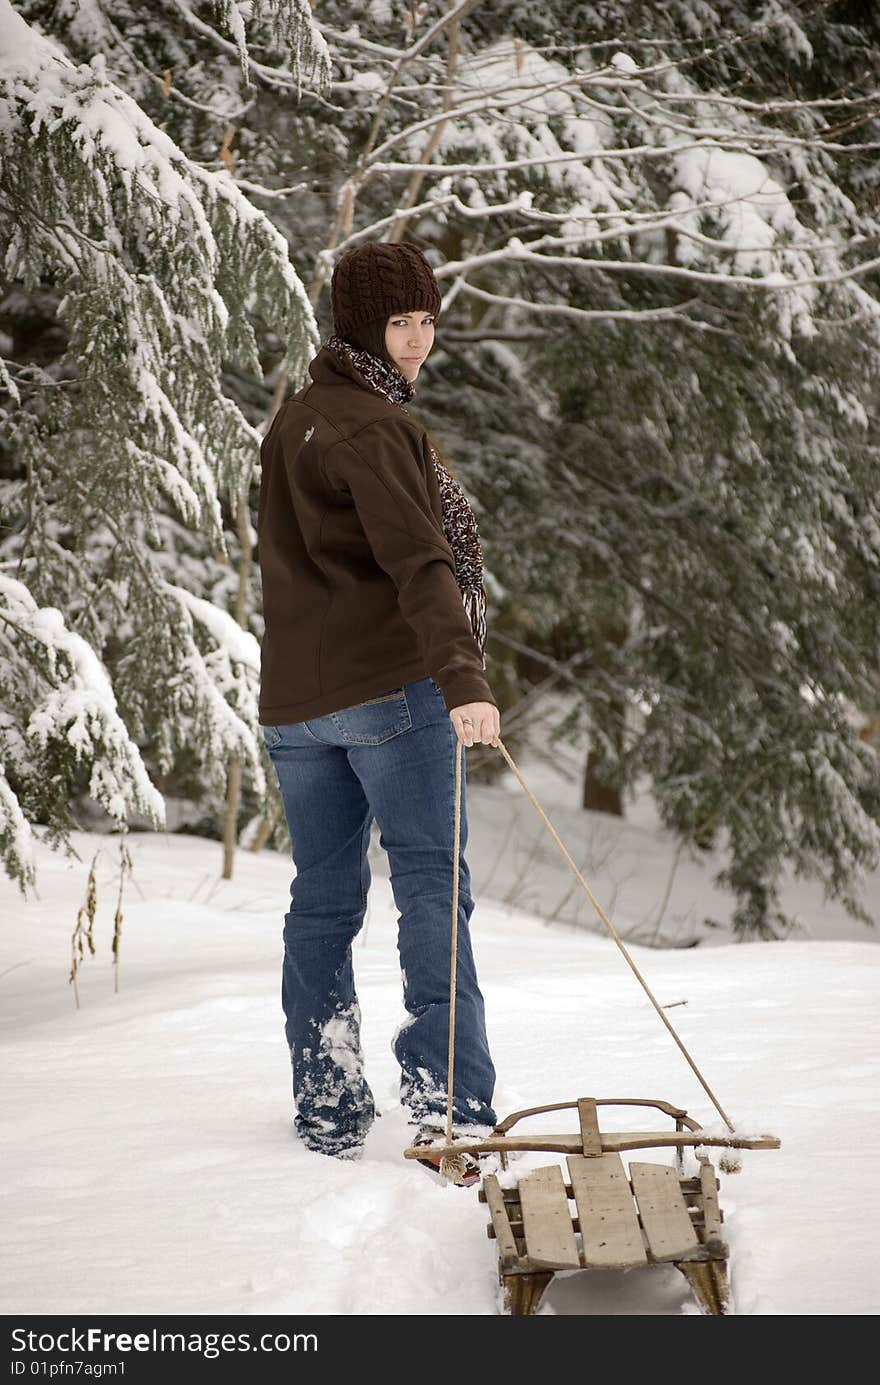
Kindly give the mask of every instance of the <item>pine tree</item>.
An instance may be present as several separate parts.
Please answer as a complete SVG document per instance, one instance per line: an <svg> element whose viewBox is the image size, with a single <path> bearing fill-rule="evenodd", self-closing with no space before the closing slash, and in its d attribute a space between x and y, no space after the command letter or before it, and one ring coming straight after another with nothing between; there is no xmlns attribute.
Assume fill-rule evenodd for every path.
<svg viewBox="0 0 880 1385"><path fill-rule="evenodd" d="M77 62L45 30L110 22L101 7L27 5L32 24L0 0L0 195L4 224L3 446L0 573L0 849L7 869L23 888L33 880L32 827L41 826L52 845L69 845L75 795L84 789L121 828L135 811L157 826L163 820L163 800L144 765L144 748L160 776L183 754L193 762L206 793L222 803L228 756L238 754L261 794L266 780L256 719L259 646L210 589L229 562L223 511L248 495L258 459L259 433L225 388L225 369L262 374L255 325L264 322L284 344L287 369L300 375L316 343L315 319L283 237L223 171L212 173L181 149L111 77L103 51ZM320 85L328 74L304 3L253 6L290 58L310 59ZM242 82L247 81L247 47L239 8L226 0L215 8L228 27ZM197 568L208 545L218 555L210 583ZM125 14L113 21L123 49ZM132 7L134 23L151 24Z"/></svg>

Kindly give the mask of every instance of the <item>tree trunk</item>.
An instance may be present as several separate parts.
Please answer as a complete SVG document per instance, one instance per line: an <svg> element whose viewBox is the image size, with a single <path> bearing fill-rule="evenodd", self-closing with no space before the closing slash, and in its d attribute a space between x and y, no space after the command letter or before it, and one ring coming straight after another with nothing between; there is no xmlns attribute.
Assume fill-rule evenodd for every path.
<svg viewBox="0 0 880 1385"><path fill-rule="evenodd" d="M233 753L228 762L226 803L223 824L223 867L222 878L231 879L233 874L235 850L237 843L237 821L241 795L242 768L239 756ZM234 615L240 626L245 627L248 585L251 560L250 525L246 494L238 497L236 517L239 545L238 587Z"/></svg>
<svg viewBox="0 0 880 1385"><path fill-rule="evenodd" d="M603 781L604 762L601 756L592 748L588 751L583 783L582 808L604 812L623 818L623 806L622 793L619 787L611 786Z"/></svg>
<svg viewBox="0 0 880 1385"><path fill-rule="evenodd" d="M241 763L238 755L232 755L229 760L228 767L226 805L223 826L223 864L222 879L231 879L233 875L235 852L237 841L237 817L241 787Z"/></svg>
<svg viewBox="0 0 880 1385"><path fill-rule="evenodd" d="M622 788L619 781L616 765L625 748L626 700L622 697L609 697L605 705L605 718L601 726L602 738L595 737L588 752L583 783L582 808L624 817ZM605 661L605 651L618 650L627 638L627 625L619 619L606 618L597 625L594 634L594 648L597 667L618 667L618 659ZM614 750L605 749L609 744Z"/></svg>

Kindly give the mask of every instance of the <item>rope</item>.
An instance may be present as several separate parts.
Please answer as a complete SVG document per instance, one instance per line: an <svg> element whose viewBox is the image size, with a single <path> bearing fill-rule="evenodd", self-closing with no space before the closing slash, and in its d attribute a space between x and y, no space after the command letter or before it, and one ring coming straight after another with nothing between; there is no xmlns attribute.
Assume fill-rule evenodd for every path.
<svg viewBox="0 0 880 1385"><path fill-rule="evenodd" d="M734 1133L734 1126L706 1081L675 1029L660 1006L617 932L593 894L549 819L524 780L499 735L495 742L530 800L538 812L606 928L645 992L652 1005L730 1132ZM452 930L452 955L450 985L450 1016L448 1073L447 1144L452 1142L452 1114L453 1092L455 992L457 943L461 763L462 742L456 738L456 791L454 843ZM441 1171L454 1181L456 1172L456 1156L441 1161Z"/></svg>
<svg viewBox="0 0 880 1385"><path fill-rule="evenodd" d="M462 763L462 743L456 735L455 777L455 802L453 856L453 882L450 981L450 1007L448 1053L447 1098L447 1119L446 1140L448 1146L452 1144L453 1117L454 1056L455 1050L454 1037L456 1004L459 862ZM445 1156L441 1159L440 1173L456 1182L464 1171L464 1165L459 1156Z"/></svg>
<svg viewBox="0 0 880 1385"><path fill-rule="evenodd" d="M455 829L452 836L452 954L449 963L449 1063L446 1072L446 1144L452 1144L452 1091L456 1057L456 975L459 956L459 844L461 836L461 742L456 734L456 806Z"/></svg>

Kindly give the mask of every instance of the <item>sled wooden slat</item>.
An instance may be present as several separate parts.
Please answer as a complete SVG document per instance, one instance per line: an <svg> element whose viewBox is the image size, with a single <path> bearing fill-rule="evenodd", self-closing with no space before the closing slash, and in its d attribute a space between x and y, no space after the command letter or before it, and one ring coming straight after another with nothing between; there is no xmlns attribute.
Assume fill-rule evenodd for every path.
<svg viewBox="0 0 880 1385"><path fill-rule="evenodd" d="M704 1231L703 1236L704 1243L716 1254L726 1256L727 1248L723 1240L721 1228L722 1217L717 1194L718 1181L716 1180L714 1167L706 1160L700 1164L700 1191L702 1202Z"/></svg>
<svg viewBox="0 0 880 1385"><path fill-rule="evenodd" d="M634 1205L632 1192L620 1154L607 1153L594 1158L574 1155L568 1156L567 1163L577 1208L585 1265L590 1268L621 1269L647 1264L647 1259L641 1229Z"/></svg>
<svg viewBox="0 0 880 1385"><path fill-rule="evenodd" d="M481 1193L485 1192L485 1200L488 1205L498 1246L500 1262L505 1269L513 1266L519 1258L515 1238L509 1221L502 1190L497 1178L493 1173L484 1178Z"/></svg>
<svg viewBox="0 0 880 1385"><path fill-rule="evenodd" d="M581 1268L581 1264L573 1229L569 1204L561 1169L558 1164L534 1170L519 1182L520 1200L527 1254L530 1266L535 1269Z"/></svg>
<svg viewBox="0 0 880 1385"><path fill-rule="evenodd" d="M630 1171L633 1190L637 1199L641 1220L652 1256L657 1262L678 1260L699 1246L699 1241L693 1226L674 1170L666 1165L630 1162Z"/></svg>

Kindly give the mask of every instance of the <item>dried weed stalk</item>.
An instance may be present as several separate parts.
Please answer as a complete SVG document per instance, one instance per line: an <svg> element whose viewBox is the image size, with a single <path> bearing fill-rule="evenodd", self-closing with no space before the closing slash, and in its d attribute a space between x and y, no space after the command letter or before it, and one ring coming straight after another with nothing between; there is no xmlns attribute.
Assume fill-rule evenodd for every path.
<svg viewBox="0 0 880 1385"><path fill-rule="evenodd" d="M95 866L100 851L99 847L92 861L88 875L85 901L78 911L77 920L72 936L72 962L69 982L73 984L76 1008L80 1008L80 1002L77 977L80 963L84 958L84 943L88 944L90 954L94 956L96 951L93 936L93 931L97 901Z"/></svg>
<svg viewBox="0 0 880 1385"><path fill-rule="evenodd" d="M79 967L85 956L85 944L93 957L96 952L94 937L94 927L97 905L97 885L95 872L96 862L103 848L99 847L93 858L88 875L85 901L78 911L77 920L71 939L72 951L72 962L69 981L73 985L76 1007L80 1008L78 977ZM133 863L122 834L119 843L119 886L114 921L114 929L112 941L112 954L114 973L114 993L119 991L119 961L123 916L122 901L125 875L133 873Z"/></svg>

